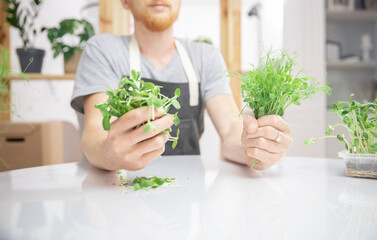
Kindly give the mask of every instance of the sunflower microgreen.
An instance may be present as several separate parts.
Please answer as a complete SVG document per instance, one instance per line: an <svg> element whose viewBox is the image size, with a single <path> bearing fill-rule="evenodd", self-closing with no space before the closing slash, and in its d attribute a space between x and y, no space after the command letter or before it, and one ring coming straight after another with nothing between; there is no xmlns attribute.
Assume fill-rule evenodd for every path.
<svg viewBox="0 0 377 240"><path fill-rule="evenodd" d="M308 147L321 139L328 138L336 138L345 144L345 148L350 153L371 154L377 153L377 123L376 119L377 115L377 97L374 102L369 102L361 103L351 99L355 95L351 93L348 102L339 101L332 104L333 108L330 112L335 112L341 119L343 122L335 125L329 125L329 129L325 132L325 136L317 138L312 138L304 142ZM331 135L334 129L339 126L343 127L347 131L349 139L347 140L343 134Z"/></svg>
<svg viewBox="0 0 377 240"><path fill-rule="evenodd" d="M180 89L176 88L174 96L170 98L160 93L161 86L156 85L150 82L145 82L140 79L141 73L133 70L131 72L131 78L124 77L121 79L117 89L112 89L111 87L107 86L110 90L105 93L109 97L105 103L96 104L95 107L100 110L103 116L102 125L105 131L110 130L111 126L110 120L112 116L118 118L130 111L145 106L149 106L147 122L144 123L139 126L143 125L143 132L157 131L156 127L152 122L155 118L155 108L163 107L166 112L168 112L172 104L175 109L180 109L180 105L177 99L181 94ZM162 132L168 134L169 140L173 142L172 145L174 149L178 142L179 128L176 137L170 136L171 128L170 128ZM178 112L174 114L165 114L173 117L175 127L180 123Z"/></svg>

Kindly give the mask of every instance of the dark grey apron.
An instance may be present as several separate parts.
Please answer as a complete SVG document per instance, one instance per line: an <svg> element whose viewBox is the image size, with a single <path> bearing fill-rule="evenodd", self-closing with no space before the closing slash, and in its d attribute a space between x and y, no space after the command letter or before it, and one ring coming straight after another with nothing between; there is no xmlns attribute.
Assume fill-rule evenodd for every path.
<svg viewBox="0 0 377 240"><path fill-rule="evenodd" d="M165 151L162 155L191 155L200 154L199 140L204 130L204 105L201 97L199 94L199 104L196 106L189 106L189 88L188 83L168 83L160 81L148 79L141 79L146 82L151 82L155 84L163 87L160 92L164 95L170 97L174 96L174 92L177 87L181 90L181 95L178 99L181 105L181 109L177 110L172 106L169 111L169 113L173 114L178 111L178 116L181 122L177 127L173 125L171 135L176 137L177 128L181 129L179 137L178 144L173 150L171 146L172 142L168 141L165 146ZM200 90L200 84L199 87Z"/></svg>
<svg viewBox="0 0 377 240"><path fill-rule="evenodd" d="M165 146L165 151L162 155L195 155L200 154L199 140L204 130L204 106L202 97L200 93L200 85L197 80L191 61L188 57L187 52L180 43L176 39L175 44L188 79L188 82L184 83L176 83L157 81L159 80L147 79L142 77L142 80L146 82L150 82L163 87L160 92L164 95L170 97L174 96L175 89L178 88L181 90L181 94L178 100L181 106L181 109L177 110L172 106L169 111L169 113L173 114L178 111L178 116L180 119L180 123L177 127L173 125L171 135L176 136L177 129L179 128L180 132L178 143L174 150L171 148L172 142L168 141ZM132 35L130 45L130 69L140 71L140 54L136 40Z"/></svg>

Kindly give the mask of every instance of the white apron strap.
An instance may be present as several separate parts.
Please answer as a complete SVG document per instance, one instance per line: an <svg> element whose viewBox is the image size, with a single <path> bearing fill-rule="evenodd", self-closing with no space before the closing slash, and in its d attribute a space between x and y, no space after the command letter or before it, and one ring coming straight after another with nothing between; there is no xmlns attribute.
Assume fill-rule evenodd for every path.
<svg viewBox="0 0 377 240"><path fill-rule="evenodd" d="M141 72L140 56L140 52L138 44L136 39L134 35L132 35L131 38L129 45L129 49L130 65L130 71L129 75L131 78L131 71L134 70L137 72ZM140 87L139 85L138 87Z"/></svg>
<svg viewBox="0 0 377 240"><path fill-rule="evenodd" d="M178 42L180 41L175 40L175 45L183 66L186 76L188 80L189 87L190 101L190 106L197 106L199 102L199 89L198 82L194 68L190 58L189 57L187 52L183 46ZM140 56L140 52L137 41L134 35L132 35L129 46L130 66L130 77L131 75L131 70L133 70L141 72Z"/></svg>
<svg viewBox="0 0 377 240"><path fill-rule="evenodd" d="M199 102L199 89L198 82L194 68L190 58L186 50L179 41L175 39L175 43L177 51L179 55L185 72L188 80L190 96L190 106L197 106Z"/></svg>

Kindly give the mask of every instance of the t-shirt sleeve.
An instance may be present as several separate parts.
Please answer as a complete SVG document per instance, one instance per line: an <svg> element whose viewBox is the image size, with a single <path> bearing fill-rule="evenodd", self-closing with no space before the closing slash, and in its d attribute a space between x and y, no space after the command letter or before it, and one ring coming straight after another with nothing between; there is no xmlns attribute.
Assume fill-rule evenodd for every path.
<svg viewBox="0 0 377 240"><path fill-rule="evenodd" d="M71 101L71 106L77 111L84 114L83 103L84 96L100 92L105 92L109 89L102 84L104 84L112 88L116 88L119 81L118 77L112 66L109 56L105 54L99 47L92 43L88 42L81 56L76 75Z"/></svg>
<svg viewBox="0 0 377 240"><path fill-rule="evenodd" d="M212 46L209 48L207 48L207 53L204 54L203 66L204 68L204 82L203 86L204 88L204 102L211 98L217 95L226 94L232 95L232 92L230 86L229 74L224 60L221 53L220 53L219 49L216 48Z"/></svg>

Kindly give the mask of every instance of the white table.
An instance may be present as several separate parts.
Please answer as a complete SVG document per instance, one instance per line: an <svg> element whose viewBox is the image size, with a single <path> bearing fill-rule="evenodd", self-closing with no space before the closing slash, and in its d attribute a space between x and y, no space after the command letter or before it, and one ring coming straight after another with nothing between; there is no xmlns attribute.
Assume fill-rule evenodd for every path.
<svg viewBox="0 0 377 240"><path fill-rule="evenodd" d="M118 173L99 170L86 163L73 163L33 168L0 173L0 239L168 239L317 239L377 239L377 180L346 177L343 160L339 159L301 158L286 157L279 164L263 172L254 171L240 165L216 159L202 159L198 156L173 156L160 158L143 170L135 172L123 172L129 177L155 175L161 177L176 177L179 185L159 188L148 191L144 190L120 194L119 177Z"/></svg>

